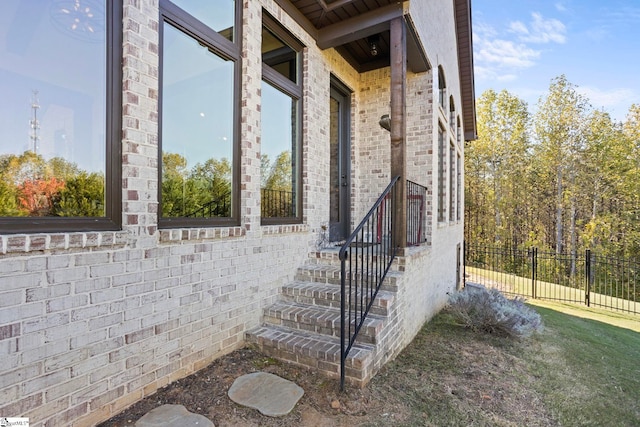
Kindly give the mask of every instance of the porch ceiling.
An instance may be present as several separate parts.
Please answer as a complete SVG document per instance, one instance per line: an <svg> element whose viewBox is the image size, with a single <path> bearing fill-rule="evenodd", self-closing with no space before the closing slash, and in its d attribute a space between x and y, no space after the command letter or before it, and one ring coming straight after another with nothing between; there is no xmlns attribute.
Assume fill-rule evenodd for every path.
<svg viewBox="0 0 640 427"><path fill-rule="evenodd" d="M414 29L411 18L408 14L409 1L391 0L275 0L278 4L313 36L321 49L335 48L359 73L390 66L390 22L395 18L404 16L407 27L407 65L410 70L417 73L429 70L431 67L424 48ZM476 131L471 22L471 0L453 0L456 20L456 30L463 106L462 110L465 127L465 139L475 139ZM368 38L372 36L378 36L378 54L372 56Z"/></svg>

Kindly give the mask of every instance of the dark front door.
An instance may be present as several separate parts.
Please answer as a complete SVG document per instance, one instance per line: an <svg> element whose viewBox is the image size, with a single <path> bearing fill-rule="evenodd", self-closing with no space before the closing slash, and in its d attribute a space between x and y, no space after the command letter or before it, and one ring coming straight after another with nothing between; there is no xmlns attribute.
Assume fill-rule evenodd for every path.
<svg viewBox="0 0 640 427"><path fill-rule="evenodd" d="M350 152L350 92L337 82L332 82L330 97L330 216L329 238L333 243L346 239L350 233L350 196L351 192L350 179L350 165L351 161Z"/></svg>

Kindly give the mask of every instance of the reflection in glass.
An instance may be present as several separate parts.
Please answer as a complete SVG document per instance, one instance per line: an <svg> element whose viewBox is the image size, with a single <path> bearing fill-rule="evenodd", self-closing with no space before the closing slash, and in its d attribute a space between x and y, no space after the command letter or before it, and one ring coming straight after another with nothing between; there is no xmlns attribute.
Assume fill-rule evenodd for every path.
<svg viewBox="0 0 640 427"><path fill-rule="evenodd" d="M445 135L444 129L439 124L438 137L438 221L441 222L445 221L445 214L446 208L445 204L446 190L446 174L445 167L446 158Z"/></svg>
<svg viewBox="0 0 640 427"><path fill-rule="evenodd" d="M0 4L0 14L3 23L0 27L0 137L0 216L7 217L31 216L105 217L106 127L106 24L105 1L87 0L47 2L48 6L33 7L30 2L15 0L3 0ZM61 18L77 12L76 7L82 6L82 13L72 20Z"/></svg>
<svg viewBox="0 0 640 427"><path fill-rule="evenodd" d="M340 222L340 170L339 166L340 156L340 105L339 101L330 96L330 127L329 131L330 141L330 222L335 223Z"/></svg>
<svg viewBox="0 0 640 427"><path fill-rule="evenodd" d="M233 146L233 85L234 63L223 59L194 39L165 22L164 27L162 77L162 179L161 200L163 217L231 217Z"/></svg>
<svg viewBox="0 0 640 427"><path fill-rule="evenodd" d="M229 40L234 41L235 0L208 0L204 1L182 0L172 0L172 2L197 19Z"/></svg>
<svg viewBox="0 0 640 427"><path fill-rule="evenodd" d="M296 51L286 44L270 31L263 26L262 35L262 59L263 63L269 66L273 69L281 74L286 78L297 84L297 63L298 55Z"/></svg>
<svg viewBox="0 0 640 427"><path fill-rule="evenodd" d="M261 194L262 198L261 211L263 217L297 217L296 197L297 155L297 100L281 92L266 82L262 82L262 101L261 105L262 123L262 136L261 140L262 160Z"/></svg>
<svg viewBox="0 0 640 427"><path fill-rule="evenodd" d="M454 202L455 204L455 191L454 193L456 173L455 166L455 160L456 152L453 144L451 141L449 152L449 215L449 221L455 221L455 216L456 212Z"/></svg>

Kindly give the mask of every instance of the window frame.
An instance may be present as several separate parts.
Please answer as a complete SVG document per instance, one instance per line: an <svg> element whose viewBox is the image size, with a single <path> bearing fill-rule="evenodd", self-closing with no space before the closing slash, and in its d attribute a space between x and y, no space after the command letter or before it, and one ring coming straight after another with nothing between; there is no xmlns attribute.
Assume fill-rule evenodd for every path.
<svg viewBox="0 0 640 427"><path fill-rule="evenodd" d="M238 0L234 2L235 7L234 32L233 42L227 39L190 14L168 0L160 0L159 35L158 106L158 228L162 229L207 227L236 226L240 224L240 205L241 154L240 145L241 123L241 93L242 63L240 42L242 38L242 2ZM223 58L234 62L233 115L233 137L232 156L231 215L227 217L194 218L190 217L162 217L162 131L163 109L163 74L164 52L163 46L165 22L204 45L215 54Z"/></svg>
<svg viewBox="0 0 640 427"><path fill-rule="evenodd" d="M440 107L444 111L446 111L447 94L447 90L446 79L443 67L440 64L438 67L438 103Z"/></svg>
<svg viewBox="0 0 640 427"><path fill-rule="evenodd" d="M438 223L442 223L446 222L446 182L447 178L446 161L447 156L446 147L447 136L445 127L439 121L438 126L438 195L437 218Z"/></svg>
<svg viewBox="0 0 640 427"><path fill-rule="evenodd" d="M19 234L102 231L116 231L122 229L122 124L123 74L122 69L123 47L123 11L122 0L105 0L106 54L105 95L105 134L104 138L105 146L105 216L101 217L0 217L0 234Z"/></svg>
<svg viewBox="0 0 640 427"><path fill-rule="evenodd" d="M462 163L461 156L460 152L457 152L456 163L456 170L457 174L456 175L457 179L456 184L456 221L461 221L461 209L462 187Z"/></svg>
<svg viewBox="0 0 640 427"><path fill-rule="evenodd" d="M295 178L296 186L295 190L296 198L296 215L289 217L264 217L260 216L262 225L298 224L303 222L303 188L302 184L303 156L302 138L304 110L303 93L303 79L302 66L304 45L294 36L281 26L275 18L263 10L262 25L297 53L297 57L296 84L265 63L262 63L262 72L261 81L289 96L295 99L298 104L296 115L296 141L297 147L295 159L296 163Z"/></svg>
<svg viewBox="0 0 640 427"><path fill-rule="evenodd" d="M455 124L456 115L455 102L452 94L449 98L449 125L451 130L455 135L455 130L456 122Z"/></svg>
<svg viewBox="0 0 640 427"><path fill-rule="evenodd" d="M455 161L457 150L456 152L455 143L452 138L449 143L449 222L453 222L456 221L456 193L453 188L456 188L456 182L457 178L456 171L456 165Z"/></svg>

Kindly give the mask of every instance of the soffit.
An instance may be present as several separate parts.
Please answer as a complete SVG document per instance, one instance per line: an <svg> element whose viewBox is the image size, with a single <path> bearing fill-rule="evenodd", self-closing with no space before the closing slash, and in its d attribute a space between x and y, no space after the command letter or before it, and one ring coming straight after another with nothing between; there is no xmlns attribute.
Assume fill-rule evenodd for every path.
<svg viewBox="0 0 640 427"><path fill-rule="evenodd" d="M408 68L414 72L422 72L431 69L424 47L416 33L410 16L407 15L409 1L391 0L275 0L278 4L313 36L321 49L334 48L360 72L386 67L390 65L390 42L389 23L394 18L403 17L407 27L407 48ZM475 94L474 84L471 18L471 0L453 0L456 22L457 48L463 106L462 110L465 127L465 140L476 139ZM378 36L378 52L375 56L371 54L368 40L370 36Z"/></svg>
<svg viewBox="0 0 640 427"><path fill-rule="evenodd" d="M390 37L389 29L391 20L405 15L408 2L395 0L275 0L278 4L312 35L321 49L335 48L360 72L386 67L390 65ZM430 67L428 61L422 50L415 47L416 37L408 37L408 54L409 68L415 72L427 71ZM372 56L368 38L377 36L378 54Z"/></svg>

